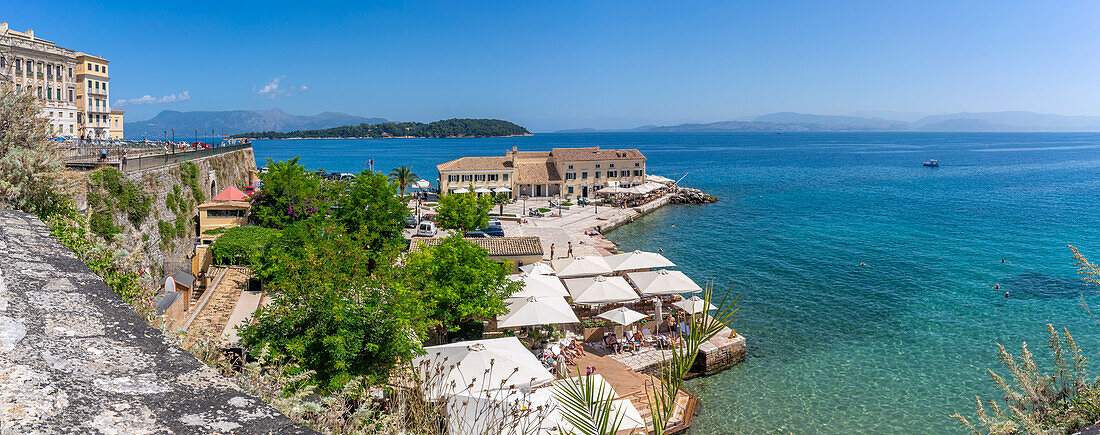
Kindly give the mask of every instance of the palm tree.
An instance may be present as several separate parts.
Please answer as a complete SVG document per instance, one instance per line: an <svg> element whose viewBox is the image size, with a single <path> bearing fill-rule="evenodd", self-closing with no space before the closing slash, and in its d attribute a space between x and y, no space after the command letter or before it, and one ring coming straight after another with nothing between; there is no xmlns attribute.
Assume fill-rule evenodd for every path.
<svg viewBox="0 0 1100 435"><path fill-rule="evenodd" d="M500 193L493 196L493 202L500 207L498 214L503 215L503 205L511 204L511 200L508 194Z"/></svg>
<svg viewBox="0 0 1100 435"><path fill-rule="evenodd" d="M401 195L404 196L408 187L414 183L418 177L409 166L400 166L392 170L389 175L390 180L397 184L400 190Z"/></svg>

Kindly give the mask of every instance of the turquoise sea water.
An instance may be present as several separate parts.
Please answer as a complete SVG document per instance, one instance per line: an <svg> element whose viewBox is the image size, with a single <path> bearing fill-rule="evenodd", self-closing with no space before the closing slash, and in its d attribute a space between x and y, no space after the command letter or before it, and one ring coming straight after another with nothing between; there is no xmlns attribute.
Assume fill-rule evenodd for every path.
<svg viewBox="0 0 1100 435"><path fill-rule="evenodd" d="M378 170L409 163L423 178L436 179L434 165L464 155L499 155L514 145L528 151L559 146L634 147L646 153L650 172L678 179L721 198L715 205L665 207L607 235L623 249L660 249L698 282L712 280L720 292L743 293L741 317L732 325L749 340L749 359L729 371L690 382L704 405L691 433L939 433L959 430L947 414L973 411L973 394L995 395L984 368L996 365L995 342L1016 350L1023 340L1041 352L1048 322L1068 327L1089 354L1100 362L1100 326L1090 323L1075 301L1082 289L1066 244L1075 244L1100 257L1100 134L945 133L892 133L548 134L522 138L462 140L340 140L258 141L255 146L259 163L301 155L305 166L358 173L372 157ZM922 167L921 160L940 159L940 168Z"/></svg>

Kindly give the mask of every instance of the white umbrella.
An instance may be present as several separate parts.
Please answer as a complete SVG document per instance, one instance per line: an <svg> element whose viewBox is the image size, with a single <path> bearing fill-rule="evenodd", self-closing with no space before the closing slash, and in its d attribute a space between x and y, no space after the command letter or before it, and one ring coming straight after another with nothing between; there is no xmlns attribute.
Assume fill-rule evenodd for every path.
<svg viewBox="0 0 1100 435"><path fill-rule="evenodd" d="M509 296L509 298L524 298L532 296L538 297L549 296L559 296L564 297L569 295L568 291L557 277L550 275L515 274L506 276L506 278L513 281L521 282L523 287L520 291Z"/></svg>
<svg viewBox="0 0 1100 435"><path fill-rule="evenodd" d="M635 301L641 299L623 277L616 276L612 277L599 276L592 278L580 278L563 280L573 299L573 303L594 305Z"/></svg>
<svg viewBox="0 0 1100 435"><path fill-rule="evenodd" d="M507 434L512 435L542 433L556 433L557 423L560 419L560 414L556 412L556 403L549 388L539 388L532 391L520 391L514 390L500 391L465 392L449 397L447 403L448 423L451 434Z"/></svg>
<svg viewBox="0 0 1100 435"><path fill-rule="evenodd" d="M674 182L674 180L659 175L653 174L646 175L646 180L649 182L654 182L664 184L669 184Z"/></svg>
<svg viewBox="0 0 1100 435"><path fill-rule="evenodd" d="M603 257L595 256L581 257L553 259L552 264L557 273L557 277L564 278L591 276L609 274L613 272L612 268Z"/></svg>
<svg viewBox="0 0 1100 435"><path fill-rule="evenodd" d="M662 255L658 253L635 250L632 252L614 255L605 258L606 262L615 271L624 271L665 267L672 267L676 265Z"/></svg>
<svg viewBox="0 0 1100 435"><path fill-rule="evenodd" d="M423 179L416 181L416 186L421 189L425 189L430 188L431 184L429 181Z"/></svg>
<svg viewBox="0 0 1100 435"><path fill-rule="evenodd" d="M556 275L554 269L545 263L541 262L536 262L518 268L529 275Z"/></svg>
<svg viewBox="0 0 1100 435"><path fill-rule="evenodd" d="M548 296L546 297L529 297L522 299L515 299L507 305L509 313L498 317L498 327L505 328L570 323L580 323L572 309L562 296Z"/></svg>
<svg viewBox="0 0 1100 435"><path fill-rule="evenodd" d="M491 193L491 189L481 186L478 187L474 189L475 194L476 193Z"/></svg>
<svg viewBox="0 0 1100 435"><path fill-rule="evenodd" d="M503 187L501 187L494 189L495 192L500 193L509 193L513 191L510 188L501 186Z"/></svg>
<svg viewBox="0 0 1100 435"><path fill-rule="evenodd" d="M699 292L703 289L690 279L687 275L680 271L670 271L665 269L661 269L656 271L640 272L635 272L627 273L626 276L638 289L642 296L649 296Z"/></svg>
<svg viewBox="0 0 1100 435"><path fill-rule="evenodd" d="M672 303L690 314L702 313L718 309L697 296L692 296L692 297L678 302Z"/></svg>
<svg viewBox="0 0 1100 435"><path fill-rule="evenodd" d="M536 387L550 382L555 378L515 336L505 338L460 342L425 348L426 354L413 360L424 383L426 396L432 401L458 393Z"/></svg>
<svg viewBox="0 0 1100 435"><path fill-rule="evenodd" d="M597 191L597 193L604 194L614 194L627 193L631 193L629 188L623 188L615 186L611 186L603 188Z"/></svg>
<svg viewBox="0 0 1100 435"><path fill-rule="evenodd" d="M602 401L609 401L611 405L611 417L617 421L621 416L620 430L646 428L645 420L630 400L621 398L608 382L600 374L593 374L588 376L592 382L594 390L594 399ZM573 433L577 430L560 415L560 409L556 408L548 419L560 425L564 433ZM559 379L550 386L551 392L556 396L562 394L561 390L565 388L564 383L575 383L583 381L581 377Z"/></svg>
<svg viewBox="0 0 1100 435"><path fill-rule="evenodd" d="M461 187L452 191L452 193L460 194L469 193L470 191L469 189L462 187Z"/></svg>
<svg viewBox="0 0 1100 435"><path fill-rule="evenodd" d="M646 318L646 315L624 307L620 307L600 314L597 316L625 326L626 325L632 324Z"/></svg>

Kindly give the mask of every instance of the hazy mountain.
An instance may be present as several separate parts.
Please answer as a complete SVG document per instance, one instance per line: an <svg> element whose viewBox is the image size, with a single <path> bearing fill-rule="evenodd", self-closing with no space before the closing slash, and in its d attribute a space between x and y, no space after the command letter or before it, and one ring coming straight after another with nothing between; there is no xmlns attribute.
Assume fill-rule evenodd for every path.
<svg viewBox="0 0 1100 435"><path fill-rule="evenodd" d="M203 111L184 112L164 110L150 120L125 123L125 136L130 139L153 138L162 138L167 130L171 136L171 129L175 129L175 138L193 137L197 128L200 136L209 135L211 130L216 130L219 135L228 127L229 134L257 131L277 131L281 132L318 129L365 123L374 124L388 121L382 118L370 118L334 112L326 112L315 115L293 115L276 108L269 110Z"/></svg>
<svg viewBox="0 0 1100 435"><path fill-rule="evenodd" d="M1100 117L1086 116L1069 116L1019 111L1005 111L1003 112L959 113L927 116L913 123L914 128L925 129L929 126L949 120L964 120L981 121L995 125L1006 126L1011 130L1022 131L1100 131Z"/></svg>
<svg viewBox="0 0 1100 435"><path fill-rule="evenodd" d="M866 118L880 118L893 121L913 122L929 115L928 113L916 112L890 111L858 111L854 112L844 114L848 116Z"/></svg>
<svg viewBox="0 0 1100 435"><path fill-rule="evenodd" d="M602 130L608 131L653 132L718 132L741 131L903 131L907 130L940 131L1100 131L1100 117L1088 116L1070 116L1018 111L1005 112L959 113L924 116L911 122L893 119L844 115L825 115L782 112L758 116L751 121L727 121L708 123L690 123L668 126L644 126L628 130ZM562 132L581 132L596 131L590 129L576 129Z"/></svg>
<svg viewBox="0 0 1100 435"><path fill-rule="evenodd" d="M908 123L877 118L869 118L849 116L806 114L791 112L780 112L759 116L752 121L779 124L810 124L826 126L835 128L850 129L856 128L863 129L886 130L905 129Z"/></svg>

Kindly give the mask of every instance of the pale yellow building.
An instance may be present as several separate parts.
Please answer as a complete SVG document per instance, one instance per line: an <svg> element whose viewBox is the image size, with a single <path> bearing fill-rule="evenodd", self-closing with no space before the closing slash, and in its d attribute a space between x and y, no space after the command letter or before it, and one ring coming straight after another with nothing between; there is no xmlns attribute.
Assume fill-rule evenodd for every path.
<svg viewBox="0 0 1100 435"><path fill-rule="evenodd" d="M17 31L10 29L7 22L0 22L0 82L12 85L16 91L32 93L42 106L42 116L49 119L49 134L55 137L68 136L75 137L78 133L78 113L75 97L76 84L75 77L75 52L56 45L52 42L36 37L33 30Z"/></svg>
<svg viewBox="0 0 1100 435"><path fill-rule="evenodd" d="M100 57L80 52L76 52L76 101L78 109L78 127L81 137L89 139L110 139L110 117L111 113L109 91L109 61Z"/></svg>
<svg viewBox="0 0 1100 435"><path fill-rule="evenodd" d="M519 151L514 147L502 157L464 157L438 165L440 191L446 193L462 188L485 189L493 191L503 187L509 189L512 197L526 196L533 197L594 197L597 190L609 186L631 186L645 183L646 157L636 149L601 149L597 146L581 148L555 148L550 151Z"/></svg>
<svg viewBox="0 0 1100 435"><path fill-rule="evenodd" d="M114 139L124 139L124 115L125 111L118 109L112 109L109 115L109 123L108 132L110 137Z"/></svg>

